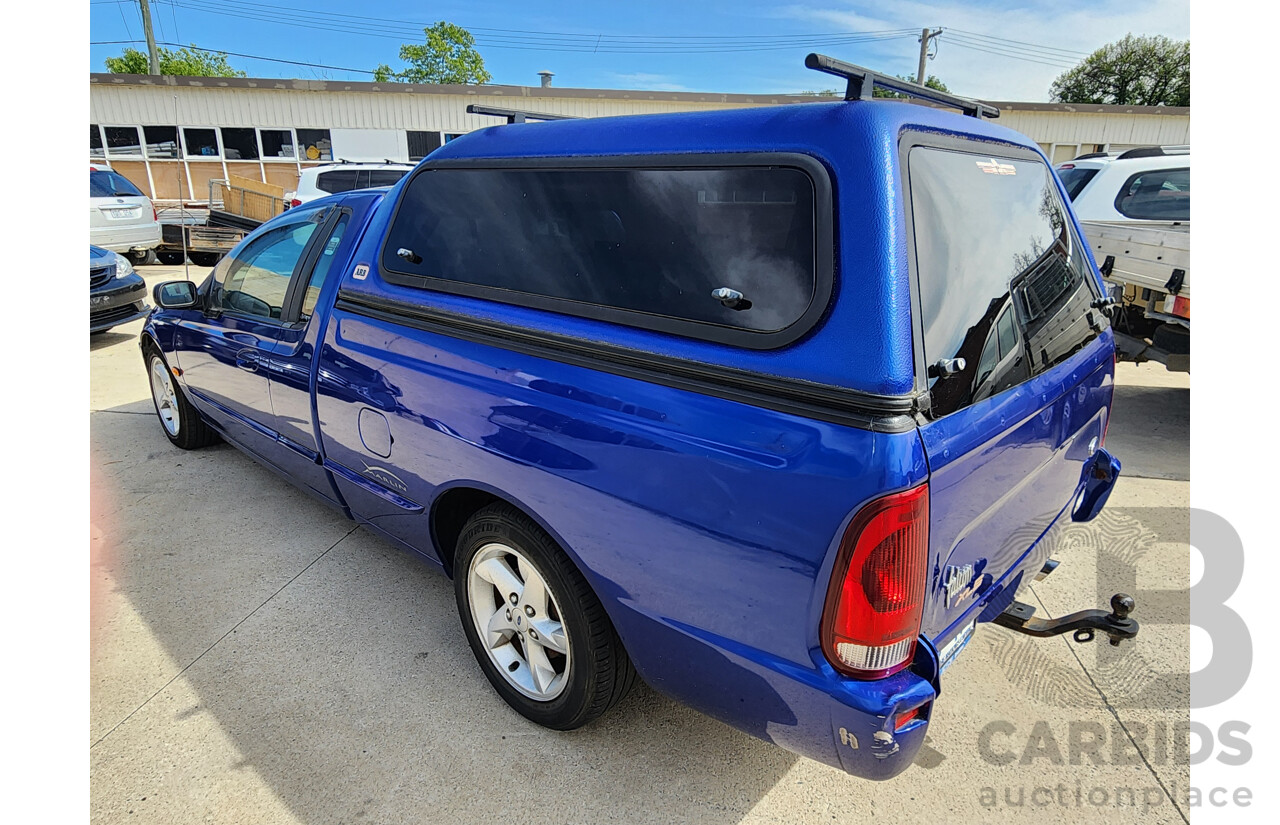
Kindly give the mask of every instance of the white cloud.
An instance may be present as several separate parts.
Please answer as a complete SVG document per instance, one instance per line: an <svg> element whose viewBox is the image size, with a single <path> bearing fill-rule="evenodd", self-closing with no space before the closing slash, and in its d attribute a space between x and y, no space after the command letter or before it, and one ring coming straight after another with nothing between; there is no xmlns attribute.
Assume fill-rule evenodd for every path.
<svg viewBox="0 0 1280 825"><path fill-rule="evenodd" d="M686 91L687 87L675 82L673 77L667 75L639 72L634 73L611 73L612 77L617 81L621 88L658 91Z"/></svg>
<svg viewBox="0 0 1280 825"><path fill-rule="evenodd" d="M949 42L946 32L939 38L936 58L928 62L927 72L940 77L954 93L995 100L1045 101L1053 79L1076 62L1076 55L1059 56L1052 49L1070 50L1083 56L1128 34L1168 36L1177 40L1190 37L1190 0L1103 0L1088 4L1069 4L1031 0L1021 3L992 0L981 3L926 3L909 0L890 4L855 2L812 3L778 8L777 16L814 23L817 31L846 32L941 26L958 30ZM871 67L889 72L914 75L919 50L915 37L886 42L857 44L842 52L841 47L830 47L830 55L864 64L877 60ZM961 31L1030 45L992 43L993 51L1018 51L1024 57L1055 64L1051 65L980 51L961 45L962 37L972 45L975 39ZM1027 53L1035 47L1051 47L1043 51Z"/></svg>

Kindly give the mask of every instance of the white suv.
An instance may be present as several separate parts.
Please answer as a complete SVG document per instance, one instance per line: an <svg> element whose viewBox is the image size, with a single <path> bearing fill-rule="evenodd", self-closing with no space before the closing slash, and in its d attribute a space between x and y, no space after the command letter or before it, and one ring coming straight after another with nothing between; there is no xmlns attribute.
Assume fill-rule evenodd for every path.
<svg viewBox="0 0 1280 825"><path fill-rule="evenodd" d="M304 169L300 176L297 190L284 196L291 208L328 195L360 189L389 186L394 185L415 167L411 164L387 163L340 163Z"/></svg>
<svg viewBox="0 0 1280 825"><path fill-rule="evenodd" d="M1086 155L1059 165L1056 170L1072 202L1072 209L1080 220L1122 223L1142 221L1190 221L1190 159L1189 146L1139 148L1116 155Z"/></svg>
<svg viewBox="0 0 1280 825"><path fill-rule="evenodd" d="M150 199L145 196L126 178L102 164L90 164L90 244L127 255L136 263L140 263L161 241L161 231L156 211Z"/></svg>

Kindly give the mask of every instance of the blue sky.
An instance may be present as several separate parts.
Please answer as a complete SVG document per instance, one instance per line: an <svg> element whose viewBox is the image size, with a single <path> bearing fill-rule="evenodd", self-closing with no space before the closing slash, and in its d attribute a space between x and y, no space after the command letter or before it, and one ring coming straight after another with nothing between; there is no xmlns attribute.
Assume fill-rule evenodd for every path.
<svg viewBox="0 0 1280 825"><path fill-rule="evenodd" d="M914 76L920 27L946 27L927 70L941 77L954 92L996 100L1044 101L1053 78L1091 51L1130 32L1189 38L1189 0L1100 0L1086 4L1008 0L972 2L762 2L758 0L613 3L549 0L434 2L314 0L150 0L157 40L351 69L371 69L383 62L399 68L398 48L423 26L443 19L473 30L494 83L536 85L538 70L554 71L556 86L777 94L836 86L835 80L803 69L803 55L814 50L884 71ZM136 0L90 0L90 42L142 39L142 28ZM366 74L277 63L232 56L231 63L251 76L369 80ZM105 71L104 58L120 53L124 45L90 45L90 71ZM709 43L722 51L700 53L696 47Z"/></svg>

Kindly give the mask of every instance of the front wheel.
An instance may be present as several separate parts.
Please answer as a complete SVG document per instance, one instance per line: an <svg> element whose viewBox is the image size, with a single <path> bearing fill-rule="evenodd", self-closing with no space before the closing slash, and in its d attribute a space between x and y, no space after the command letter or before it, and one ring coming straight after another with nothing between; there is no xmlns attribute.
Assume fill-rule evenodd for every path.
<svg viewBox="0 0 1280 825"><path fill-rule="evenodd" d="M163 357L154 346L148 346L145 353L154 405L165 435L174 445L184 449L193 449L209 445L218 440L216 432L203 420L185 397L173 377Z"/></svg>
<svg viewBox="0 0 1280 825"><path fill-rule="evenodd" d="M620 701L634 684L636 673L603 607L580 572L557 545L531 519L509 504L497 503L481 509L467 523L458 542L455 559L455 592L465 634L477 660L493 687L511 707L534 722L553 729L570 730L589 723Z"/></svg>

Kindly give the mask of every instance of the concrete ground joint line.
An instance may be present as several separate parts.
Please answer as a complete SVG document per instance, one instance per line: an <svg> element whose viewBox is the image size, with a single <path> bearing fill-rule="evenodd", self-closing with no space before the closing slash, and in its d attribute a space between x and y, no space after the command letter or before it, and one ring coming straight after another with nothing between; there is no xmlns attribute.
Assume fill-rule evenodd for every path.
<svg viewBox="0 0 1280 825"><path fill-rule="evenodd" d="M118 414L141 415L152 415L152 411L135 411L111 409L92 409L91 407L90 413L109 413Z"/></svg>
<svg viewBox="0 0 1280 825"><path fill-rule="evenodd" d="M89 746L91 750L102 742L129 720L133 716L163 692L207 654L277 596L359 528L358 523L309 563L288 581L275 591L196 657L156 691Z"/></svg>
<svg viewBox="0 0 1280 825"><path fill-rule="evenodd" d="M1097 683L1065 633L1061 638L1071 654L1076 660L1088 680L1098 694L1107 710L1113 717L1131 743L1149 772L1165 794L1186 825L1190 825L1189 817L1182 809L1173 794L1166 786L1151 764L1146 755L1138 745L1127 725L1123 721L1105 693ZM1027 587L1049 618L1054 618L1032 584Z"/></svg>

